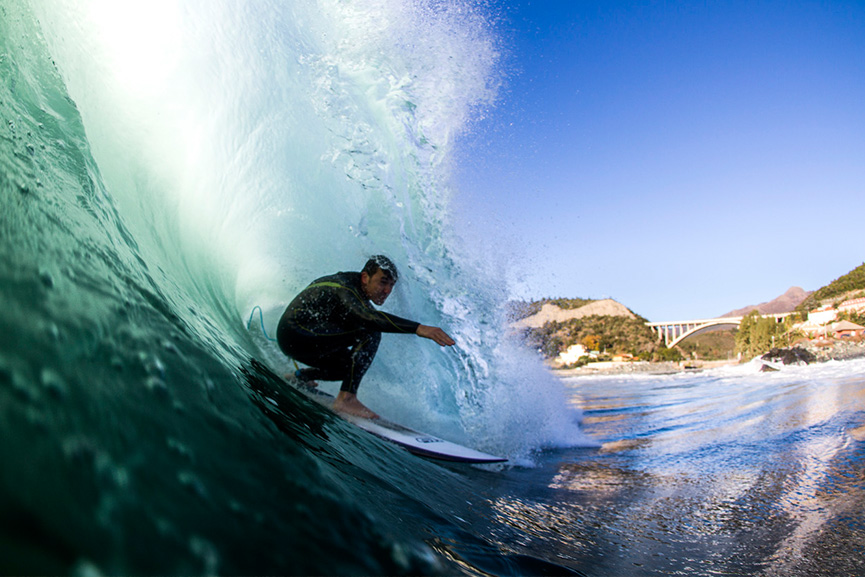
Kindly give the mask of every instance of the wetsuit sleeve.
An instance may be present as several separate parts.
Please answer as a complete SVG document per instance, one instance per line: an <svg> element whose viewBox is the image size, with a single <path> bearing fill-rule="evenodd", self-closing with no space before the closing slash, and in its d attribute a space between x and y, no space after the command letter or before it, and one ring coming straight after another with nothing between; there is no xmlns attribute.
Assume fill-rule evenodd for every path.
<svg viewBox="0 0 865 577"><path fill-rule="evenodd" d="M344 287L338 293L350 315L366 328L377 330L381 332L415 334L420 323L376 310L370 306L353 290Z"/></svg>

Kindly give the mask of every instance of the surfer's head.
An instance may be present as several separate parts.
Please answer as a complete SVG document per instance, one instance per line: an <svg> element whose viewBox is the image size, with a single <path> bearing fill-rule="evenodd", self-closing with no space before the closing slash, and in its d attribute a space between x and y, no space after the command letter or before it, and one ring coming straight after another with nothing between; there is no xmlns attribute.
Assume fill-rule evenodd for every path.
<svg viewBox="0 0 865 577"><path fill-rule="evenodd" d="M361 272L361 284L363 292L371 301L377 305L382 305L391 293L398 278L398 272L395 265L388 257L381 255L375 255L368 260Z"/></svg>
<svg viewBox="0 0 865 577"><path fill-rule="evenodd" d="M377 271L381 270L385 275L390 277L395 283L398 279L398 272L395 265L387 256L381 255L373 255L366 263L362 271L367 273L368 275L373 276Z"/></svg>

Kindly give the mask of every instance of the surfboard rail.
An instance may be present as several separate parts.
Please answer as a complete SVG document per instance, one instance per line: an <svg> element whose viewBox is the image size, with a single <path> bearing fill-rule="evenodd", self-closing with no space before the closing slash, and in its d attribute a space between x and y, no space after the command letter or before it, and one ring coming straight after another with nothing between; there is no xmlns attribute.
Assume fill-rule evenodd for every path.
<svg viewBox="0 0 865 577"><path fill-rule="evenodd" d="M509 459L480 451L418 431L382 418L371 419L335 412L340 417L365 431L402 447L415 455L444 461L475 464L503 463ZM290 385L308 397L331 409L334 400L333 396L318 389L289 381Z"/></svg>

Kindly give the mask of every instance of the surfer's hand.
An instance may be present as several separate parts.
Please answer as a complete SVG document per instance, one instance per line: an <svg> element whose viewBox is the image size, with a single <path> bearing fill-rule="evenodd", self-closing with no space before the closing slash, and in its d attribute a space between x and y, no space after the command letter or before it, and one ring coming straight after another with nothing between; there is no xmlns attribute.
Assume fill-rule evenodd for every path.
<svg viewBox="0 0 865 577"><path fill-rule="evenodd" d="M419 325L416 331L417 335L434 341L441 346L451 346L455 344L455 341L444 331L441 328L424 325Z"/></svg>

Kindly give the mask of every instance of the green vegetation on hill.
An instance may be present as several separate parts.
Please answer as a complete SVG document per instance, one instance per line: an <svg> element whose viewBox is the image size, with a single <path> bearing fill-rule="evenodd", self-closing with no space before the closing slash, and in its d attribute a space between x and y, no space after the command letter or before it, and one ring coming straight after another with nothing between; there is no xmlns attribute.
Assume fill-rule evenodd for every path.
<svg viewBox="0 0 865 577"><path fill-rule="evenodd" d="M776 347L791 345L791 340L798 336L790 332L794 321L793 317L787 317L784 322L778 323L774 317L762 317L757 311L753 311L744 317L735 335L736 351L740 353L746 358L751 358L763 354Z"/></svg>
<svg viewBox="0 0 865 577"><path fill-rule="evenodd" d="M533 348L539 349L546 358L554 358L574 344L590 344L589 348L611 355L629 354L644 360L677 360L682 357L678 350L667 350L659 341L657 336L646 324L646 319L639 317L633 318L622 316L592 315L561 322L548 322L542 327L534 329L526 329L523 334L526 343Z"/></svg>
<svg viewBox="0 0 865 577"><path fill-rule="evenodd" d="M512 301L508 303L509 313L509 317L512 322L523 319L538 313L544 304L552 304L562 309L569 310L577 309L596 301L592 299L582 299L576 298L572 299L560 298L547 298L536 301Z"/></svg>
<svg viewBox="0 0 865 577"><path fill-rule="evenodd" d="M865 326L865 314L843 311L838 313L837 320L842 321L844 320L852 322L861 326Z"/></svg>
<svg viewBox="0 0 865 577"><path fill-rule="evenodd" d="M821 302L837 298L855 298L859 296L865 296L865 263L852 270L852 271L836 279L827 285L814 292L797 307L796 311L807 312L819 307ZM858 291L862 291L861 295L855 293Z"/></svg>
<svg viewBox="0 0 865 577"><path fill-rule="evenodd" d="M682 351L686 358L706 360L725 360L735 358L735 337L736 331L727 329L725 330L717 330L700 334L696 334L681 342L678 346Z"/></svg>
<svg viewBox="0 0 865 577"><path fill-rule="evenodd" d="M575 298L573 299L557 298L555 299L548 299L545 301L562 309L569 310L574 310L597 301L591 299L583 299Z"/></svg>

